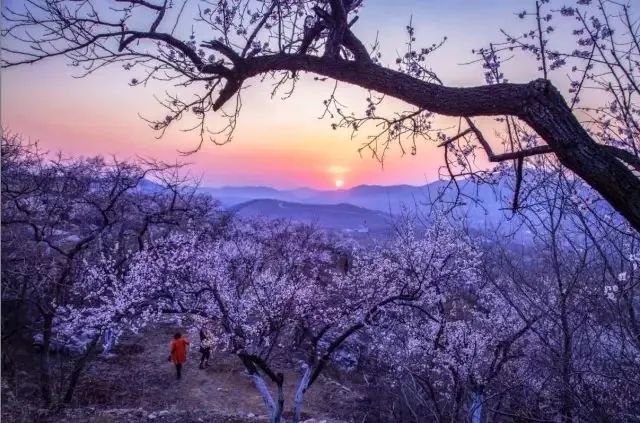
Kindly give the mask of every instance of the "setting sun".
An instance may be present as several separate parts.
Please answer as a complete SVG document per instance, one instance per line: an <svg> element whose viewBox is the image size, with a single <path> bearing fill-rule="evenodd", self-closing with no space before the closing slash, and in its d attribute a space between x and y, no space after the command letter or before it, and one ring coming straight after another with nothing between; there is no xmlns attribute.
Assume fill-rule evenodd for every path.
<svg viewBox="0 0 640 423"><path fill-rule="evenodd" d="M337 179L336 178L335 183L336 188L340 189L341 188L344 186L344 180L342 179Z"/></svg>

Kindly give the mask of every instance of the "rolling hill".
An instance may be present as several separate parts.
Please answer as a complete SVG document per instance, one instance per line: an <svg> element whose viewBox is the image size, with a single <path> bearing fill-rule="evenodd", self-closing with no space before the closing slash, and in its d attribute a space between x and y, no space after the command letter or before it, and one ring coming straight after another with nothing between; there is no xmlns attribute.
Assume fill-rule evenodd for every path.
<svg viewBox="0 0 640 423"><path fill-rule="evenodd" d="M392 216L386 213L343 203L337 204L306 204L270 199L257 199L238 204L229 209L244 217L260 217L284 219L318 225L324 228L346 232L379 234L388 232L391 228Z"/></svg>

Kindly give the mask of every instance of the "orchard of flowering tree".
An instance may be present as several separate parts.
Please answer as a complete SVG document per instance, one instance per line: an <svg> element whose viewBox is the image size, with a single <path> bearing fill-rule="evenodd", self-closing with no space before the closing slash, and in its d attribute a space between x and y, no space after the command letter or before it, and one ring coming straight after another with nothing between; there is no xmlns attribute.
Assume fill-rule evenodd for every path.
<svg viewBox="0 0 640 423"><path fill-rule="evenodd" d="M270 422L300 421L307 394L327 371L368 378L371 401L370 421L408 421L597 420L628 421L638 415L640 371L640 325L638 314L640 259L637 236L591 223L590 211L565 194L574 190L562 175L547 176L553 187L536 193L541 208L524 224L534 232L532 243L525 246L486 235L467 233L437 212L426 221L410 216L398 220L391 238L370 246L309 225L280 220L248 219L230 215L179 177L179 169L161 163L121 162L98 159L46 159L33 144L5 133L2 146L3 286L3 360L11 358L12 343L26 332L35 334L40 345L37 372L41 401L52 406L73 403L76 386L91 363L110 351L123 335L140 331L171 314L192 318L195 325L208 324L214 331L215 351L235 356L261 396ZM284 368L295 369L295 396L284 395ZM11 380L11 363L5 361L4 375ZM150 179L156 180L153 191L143 187Z"/></svg>
<svg viewBox="0 0 640 423"><path fill-rule="evenodd" d="M133 385L132 371L140 362L117 362L133 339L148 338L169 326L187 330L195 354L200 327L210 330L214 369L228 363L244 385L230 396L259 399L262 421L298 423L316 415L321 390L334 417L353 422L640 422L640 34L640 13L634 1L590 0L516 2L520 34L501 29L493 43L468 48L486 84L456 87L433 69L438 52L447 48L447 37L420 44L428 24L410 19L395 58L383 55L384 27L373 40L359 36L368 2L357 0L112 0L31 0L6 3L2 10L2 63L4 70L37 69L50 60L66 59L78 76L90 79L114 67L129 74L130 88L155 87L165 116L147 123L164 138L177 127L193 135L192 157L208 143L227 144L241 124L242 94L251 85L266 85L272 96L287 98L314 85L331 83L319 111L335 133L366 137L360 149L381 161L396 147L409 154L441 154L441 183L435 197L391 215L386 235L365 237L299 220L245 215L207 193L184 164L151 159L57 154L5 127L2 132L2 412L7 421L33 421L89 405L84 393L108 375L94 369L111 369ZM459 210L487 199L464 188L469 182L499 190L501 226L488 228ZM367 90L365 110L349 108L338 89L347 84ZM506 78L516 62L529 64L528 74L515 70L517 83ZM205 371L201 383L225 394ZM91 406L108 407L113 391ZM215 408L204 395L202 408ZM151 360L153 348L138 360ZM339 402L347 393L358 400Z"/></svg>

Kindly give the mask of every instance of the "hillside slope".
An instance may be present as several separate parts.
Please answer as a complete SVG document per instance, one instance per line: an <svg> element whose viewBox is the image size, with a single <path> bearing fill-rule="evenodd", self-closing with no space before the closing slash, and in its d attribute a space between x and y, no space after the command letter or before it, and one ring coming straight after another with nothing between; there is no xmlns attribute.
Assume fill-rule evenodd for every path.
<svg viewBox="0 0 640 423"><path fill-rule="evenodd" d="M258 199L239 204L231 209L239 215L245 217L263 217L273 219L283 219L317 225L324 228L348 232L362 232L381 233L389 231L392 220L392 216L387 213L368 209L348 204L334 204L330 205L306 204L267 199Z"/></svg>

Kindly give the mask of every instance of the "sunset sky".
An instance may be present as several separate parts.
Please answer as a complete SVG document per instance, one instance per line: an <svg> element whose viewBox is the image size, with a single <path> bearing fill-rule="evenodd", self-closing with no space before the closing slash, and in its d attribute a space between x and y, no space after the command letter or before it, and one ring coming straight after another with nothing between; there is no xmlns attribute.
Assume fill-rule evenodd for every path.
<svg viewBox="0 0 640 423"><path fill-rule="evenodd" d="M2 126L38 142L49 151L61 151L67 155L115 154L121 159L138 155L173 161L177 159L190 162L192 174L203 177L203 184L211 186L234 185L267 185L284 188L305 186L319 188L333 188L339 179L348 187L360 184L422 184L434 180L442 163L442 152L431 145L418 145L418 156L402 156L398 148L388 154L384 167L365 153L361 158L357 149L366 138L364 132L352 141L348 130L331 130L329 120L318 119L323 109L322 103L332 86L331 82L317 82L305 76L290 99L270 98L270 83L262 84L255 78L243 95L243 110L233 142L222 147L206 143L200 151L187 157L181 157L176 150L191 150L198 142L196 134L172 130L158 141L155 134L139 116L154 117L163 116L163 112L153 98L153 94L161 94L166 86L131 87L127 84L132 75L117 67L108 68L84 79L73 79L75 69L66 66L64 60L58 59L2 71ZM378 30L385 64L392 64L405 43L405 27L412 15L418 38L425 46L438 41L446 34L448 41L443 48L431 57L430 64L446 84L461 86L482 84L484 79L479 65L461 65L472 58L471 49L500 39L499 28L506 28L517 32L522 23L514 14L525 6L521 0L420 0L369 0L353 30L366 42L374 40ZM362 89L341 85L341 100L356 111L363 111L365 93ZM537 76L530 66L513 66L511 79L525 81ZM20 0L4 2L11 6L19 6Z"/></svg>

